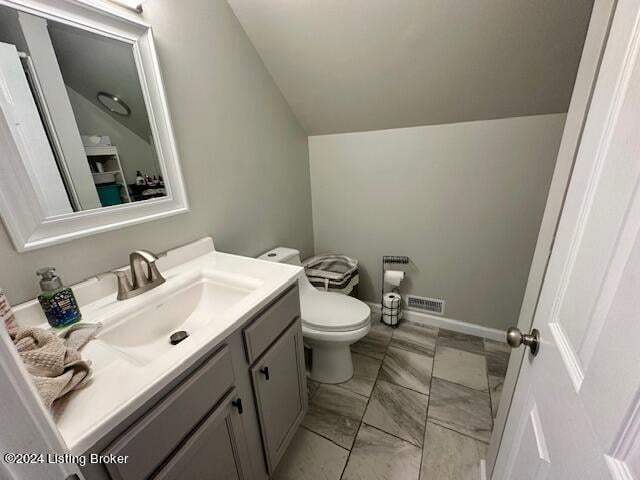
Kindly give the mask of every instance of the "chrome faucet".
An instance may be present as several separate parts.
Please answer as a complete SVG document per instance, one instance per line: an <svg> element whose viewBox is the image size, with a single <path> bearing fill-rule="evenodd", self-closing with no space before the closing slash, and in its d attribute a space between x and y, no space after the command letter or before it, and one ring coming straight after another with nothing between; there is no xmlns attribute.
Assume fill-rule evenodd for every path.
<svg viewBox="0 0 640 480"><path fill-rule="evenodd" d="M129 257L130 261L131 281L129 279L125 271L118 270L104 273L97 276L99 279L109 274L113 274L117 277L118 287L117 300L124 300L132 298L156 287L162 284L166 281L158 269L156 263L159 257L151 252L144 250L137 250L131 253Z"/></svg>

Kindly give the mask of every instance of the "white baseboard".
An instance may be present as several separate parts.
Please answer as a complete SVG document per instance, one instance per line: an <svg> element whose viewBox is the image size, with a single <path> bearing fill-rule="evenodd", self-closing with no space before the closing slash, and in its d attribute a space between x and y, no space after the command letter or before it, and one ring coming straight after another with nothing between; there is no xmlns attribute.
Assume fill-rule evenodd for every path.
<svg viewBox="0 0 640 480"><path fill-rule="evenodd" d="M406 309L403 309L403 318L409 321L434 327L442 328L460 333L467 334L503 342L505 341L505 333L504 331L466 322L445 317L438 316ZM381 309L380 304L371 302L366 302L370 307L373 313L380 313Z"/></svg>
<svg viewBox="0 0 640 480"><path fill-rule="evenodd" d="M487 480L486 473L486 463L485 459L481 459L480 464L480 480Z"/></svg>

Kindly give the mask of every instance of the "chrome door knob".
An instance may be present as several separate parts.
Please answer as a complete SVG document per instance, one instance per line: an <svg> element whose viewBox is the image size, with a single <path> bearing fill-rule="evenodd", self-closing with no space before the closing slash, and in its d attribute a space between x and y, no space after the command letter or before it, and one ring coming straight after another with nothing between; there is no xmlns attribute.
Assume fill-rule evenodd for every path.
<svg viewBox="0 0 640 480"><path fill-rule="evenodd" d="M517 348L523 344L530 349L530 351L533 356L537 355L540 347L540 337L538 329L533 329L530 334L524 334L516 327L512 327L508 329L506 334L507 342L512 348Z"/></svg>

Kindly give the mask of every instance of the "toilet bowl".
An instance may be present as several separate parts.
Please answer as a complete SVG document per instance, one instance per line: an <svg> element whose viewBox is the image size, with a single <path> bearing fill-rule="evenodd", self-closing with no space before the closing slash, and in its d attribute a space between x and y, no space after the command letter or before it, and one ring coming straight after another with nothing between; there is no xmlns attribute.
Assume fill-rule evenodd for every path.
<svg viewBox="0 0 640 480"><path fill-rule="evenodd" d="M305 346L311 349L310 378L321 383L341 383L349 380L353 375L353 366L350 345L361 339L370 331L370 308L360 300L339 293L318 291L312 285L304 274L300 279L300 293L302 328ZM258 257L265 260L297 265L301 264L298 250L282 247L278 247Z"/></svg>

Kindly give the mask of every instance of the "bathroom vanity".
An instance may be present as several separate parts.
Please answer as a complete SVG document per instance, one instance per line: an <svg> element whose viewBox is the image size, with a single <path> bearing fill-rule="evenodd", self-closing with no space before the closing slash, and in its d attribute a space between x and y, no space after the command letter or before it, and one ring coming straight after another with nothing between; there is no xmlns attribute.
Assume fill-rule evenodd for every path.
<svg viewBox="0 0 640 480"><path fill-rule="evenodd" d="M179 478L265 479L272 473L290 442L307 409L307 399L298 286L301 268L215 252L211 239L205 239L169 252L157 263L167 282L135 298L122 301L115 300L115 281L112 277L91 279L74 287L86 322L101 321L103 326L96 338L82 350L83 357L93 362L93 380L87 387L71 394L55 417L58 429L72 455L101 455L102 462L86 464L80 468L87 479L137 480L143 478L173 479ZM29 302L14 309L19 322L33 325L39 320L35 302ZM188 337L176 345L169 343L170 334L180 330L187 331Z"/></svg>
<svg viewBox="0 0 640 480"><path fill-rule="evenodd" d="M21 382L21 396L31 401L29 413L48 435L47 448L89 460L99 455L100 463L75 462L87 479L197 478L264 479L274 470L307 408L298 284L301 268L216 252L210 237L171 251L162 259L151 258L166 281L147 284L143 292L135 280L125 293L113 275L95 277L72 287L82 313L82 321L104 325L95 338L81 350L83 358L92 361L91 383L57 402L53 418L44 414L27 383ZM0 121L0 146L5 156L0 167L0 217L18 252L22 252L188 212L188 202L151 26L140 17L96 2L48 0L27 1L0 0L0 24L6 25L0 49ZM49 328L37 300L13 308L19 325ZM131 183L141 188L145 200L136 202ZM135 150L124 139L125 131L137 137ZM60 469L62 476L77 472L74 465ZM85 106L92 115L77 115ZM118 278L130 275L124 267ZM122 252L123 262L131 252Z"/></svg>

